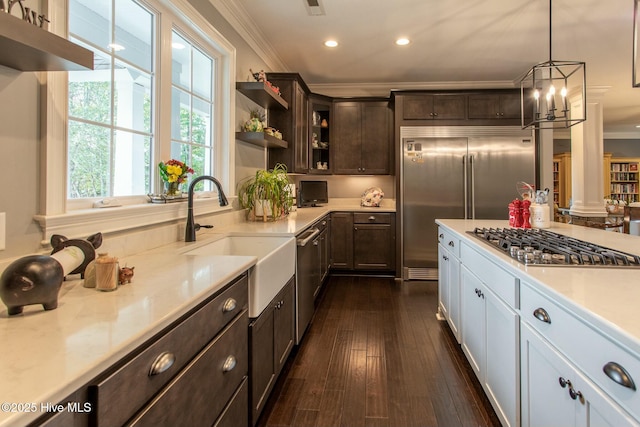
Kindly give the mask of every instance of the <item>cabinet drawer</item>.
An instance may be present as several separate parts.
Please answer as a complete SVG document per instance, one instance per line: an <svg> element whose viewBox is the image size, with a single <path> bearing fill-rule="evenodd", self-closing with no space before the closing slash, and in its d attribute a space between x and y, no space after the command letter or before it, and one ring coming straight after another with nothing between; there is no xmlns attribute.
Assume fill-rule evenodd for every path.
<svg viewBox="0 0 640 427"><path fill-rule="evenodd" d="M354 223L363 224L369 223L370 224L391 224L391 213L354 213Z"/></svg>
<svg viewBox="0 0 640 427"><path fill-rule="evenodd" d="M523 282L521 292L521 309L522 319L526 321L555 346L583 372L635 418L640 421L640 357L619 346L604 335L546 296L533 289L530 285ZM605 366L611 366L612 362L623 368L635 383L636 390L625 387L615 382L605 374Z"/></svg>
<svg viewBox="0 0 640 427"><path fill-rule="evenodd" d="M515 277L508 273L500 267L466 244L460 244L460 257L462 264L470 270L490 289L508 304L512 308L518 308L518 287Z"/></svg>
<svg viewBox="0 0 640 427"><path fill-rule="evenodd" d="M460 242L459 238L455 234L444 228L440 226L438 229L438 242L446 249L456 257L459 258L460 256Z"/></svg>
<svg viewBox="0 0 640 427"><path fill-rule="evenodd" d="M134 419L130 425L135 426L176 426L180 425L191 426L211 426L222 412L247 374L248 368L248 343L247 339L248 317L246 310L243 315L239 316L214 340L167 385Z"/></svg>
<svg viewBox="0 0 640 427"><path fill-rule="evenodd" d="M245 378L227 406L216 422L213 427L228 427L247 426L249 425L248 412L247 410L248 406L248 379L246 376Z"/></svg>
<svg viewBox="0 0 640 427"><path fill-rule="evenodd" d="M232 319L247 308L248 296L248 281L246 273L232 285L163 335L158 338L144 350L114 372L96 384L90 386L90 392L95 405L96 424L100 426L113 426L122 424L169 381ZM151 375L151 369L156 361L161 365L171 359L172 354L175 361L161 372Z"/></svg>

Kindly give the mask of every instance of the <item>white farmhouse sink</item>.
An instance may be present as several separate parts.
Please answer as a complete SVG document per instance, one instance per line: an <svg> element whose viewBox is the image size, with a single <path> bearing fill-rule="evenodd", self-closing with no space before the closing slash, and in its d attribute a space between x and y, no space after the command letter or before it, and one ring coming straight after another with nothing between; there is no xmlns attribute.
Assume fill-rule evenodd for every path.
<svg viewBox="0 0 640 427"><path fill-rule="evenodd" d="M243 256L254 256L258 258L257 264L249 270L249 294L248 309L250 318L258 317L267 305L277 294L294 274L295 270L295 261L296 245L294 237L252 236L228 236L221 239L194 249L185 253L187 255Z"/></svg>

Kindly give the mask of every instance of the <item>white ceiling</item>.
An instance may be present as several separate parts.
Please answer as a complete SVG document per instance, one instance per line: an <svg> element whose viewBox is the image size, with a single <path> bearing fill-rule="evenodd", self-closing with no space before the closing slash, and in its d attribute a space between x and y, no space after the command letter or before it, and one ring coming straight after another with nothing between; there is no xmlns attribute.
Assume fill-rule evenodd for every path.
<svg viewBox="0 0 640 427"><path fill-rule="evenodd" d="M210 0L221 12L258 51L268 56L265 60L274 70L299 72L314 92L330 95L389 95L389 89L445 89L518 87L518 79L536 63L549 60L549 1L543 0L319 0L325 12L324 16L309 16L305 0ZM640 137L640 96L640 88L632 88L633 0L555 0L553 4L553 60L586 61L587 87L607 87L603 100L604 130L608 137ZM324 46L323 42L331 37L341 43L334 50ZM402 35L412 40L408 46L398 46L393 42Z"/></svg>

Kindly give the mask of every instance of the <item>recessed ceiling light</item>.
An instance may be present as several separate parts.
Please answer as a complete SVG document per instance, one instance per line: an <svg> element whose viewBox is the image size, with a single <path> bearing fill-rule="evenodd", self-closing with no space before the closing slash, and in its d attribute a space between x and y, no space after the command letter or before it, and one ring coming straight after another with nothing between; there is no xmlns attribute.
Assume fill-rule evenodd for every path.
<svg viewBox="0 0 640 427"><path fill-rule="evenodd" d="M410 42L410 40L406 38L398 38L395 43L402 46L404 45L408 45Z"/></svg>
<svg viewBox="0 0 640 427"><path fill-rule="evenodd" d="M338 46L338 42L334 40L328 40L324 42L324 45L328 47L336 47Z"/></svg>
<svg viewBox="0 0 640 427"><path fill-rule="evenodd" d="M640 128L640 125L637 125L634 127L639 128Z"/></svg>
<svg viewBox="0 0 640 427"><path fill-rule="evenodd" d="M108 45L108 47L115 51L120 51L125 49L125 47L119 44L115 43L112 43Z"/></svg>

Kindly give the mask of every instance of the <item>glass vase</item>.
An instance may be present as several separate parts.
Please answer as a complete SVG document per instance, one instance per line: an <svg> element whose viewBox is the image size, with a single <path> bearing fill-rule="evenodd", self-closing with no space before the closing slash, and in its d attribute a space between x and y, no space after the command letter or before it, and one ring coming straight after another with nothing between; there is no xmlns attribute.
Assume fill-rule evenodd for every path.
<svg viewBox="0 0 640 427"><path fill-rule="evenodd" d="M165 182L165 195L169 197L179 197L183 194L180 187L180 183L176 182Z"/></svg>

